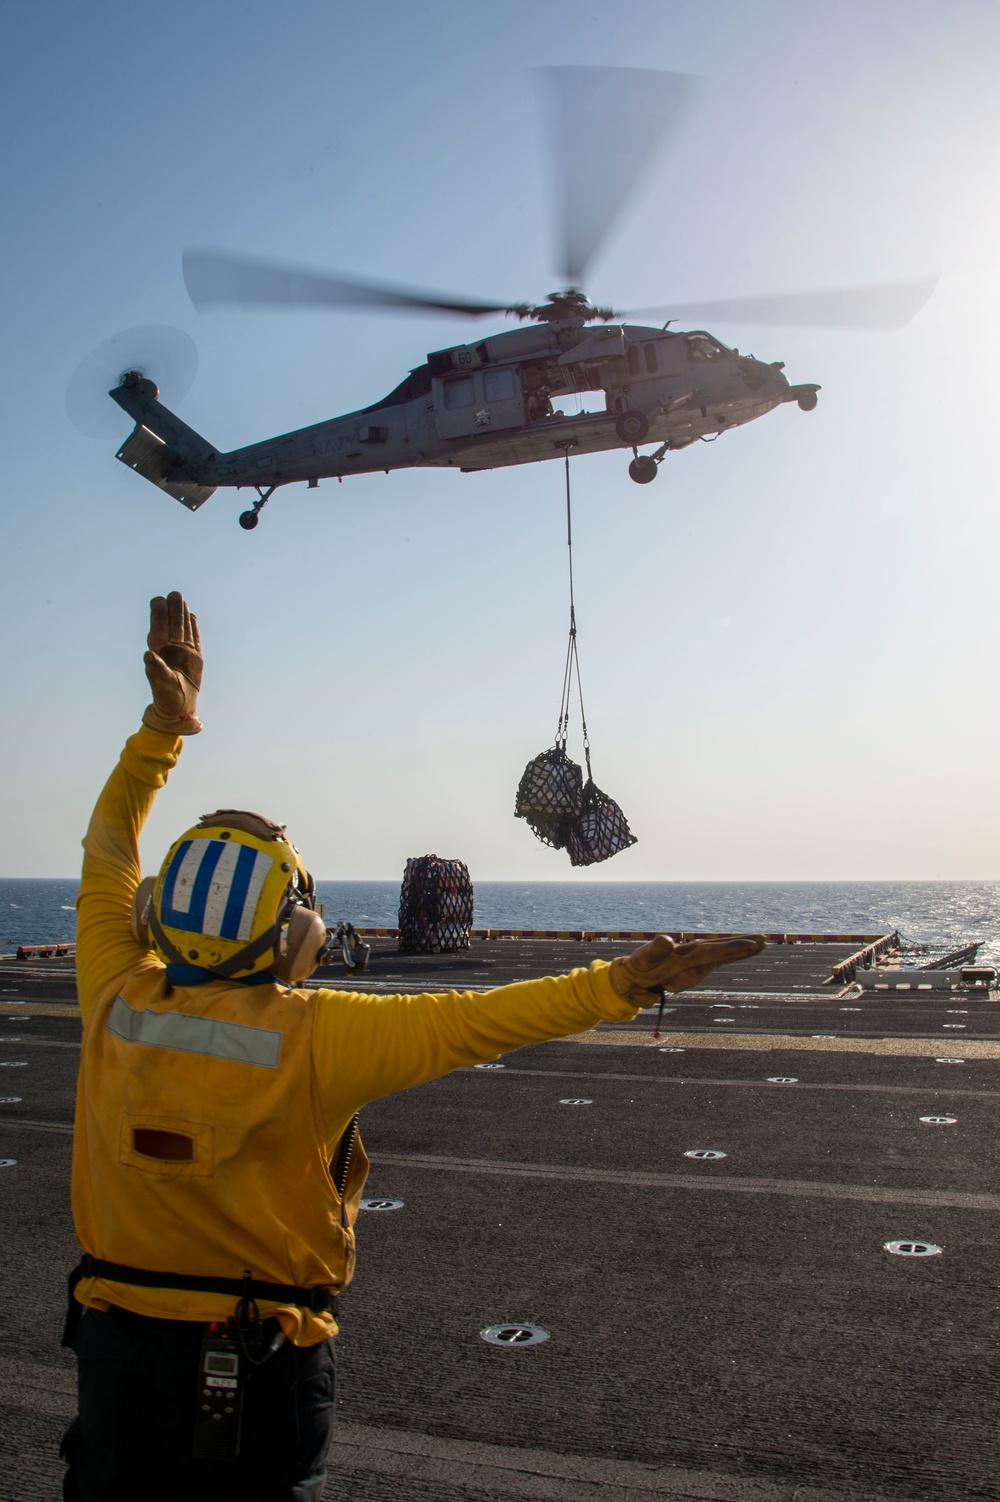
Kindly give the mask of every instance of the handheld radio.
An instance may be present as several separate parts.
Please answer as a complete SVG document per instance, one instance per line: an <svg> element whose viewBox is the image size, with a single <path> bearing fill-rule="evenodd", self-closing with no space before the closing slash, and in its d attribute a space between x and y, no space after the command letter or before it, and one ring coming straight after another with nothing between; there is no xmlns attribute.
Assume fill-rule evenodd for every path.
<svg viewBox="0 0 1000 1502"><path fill-rule="evenodd" d="M247 1371L246 1359L237 1340L228 1338L223 1334L216 1335L210 1330L202 1342L199 1357L199 1374L195 1431L193 1451L195 1458L223 1460L234 1459L239 1452L240 1432L244 1390Z"/></svg>

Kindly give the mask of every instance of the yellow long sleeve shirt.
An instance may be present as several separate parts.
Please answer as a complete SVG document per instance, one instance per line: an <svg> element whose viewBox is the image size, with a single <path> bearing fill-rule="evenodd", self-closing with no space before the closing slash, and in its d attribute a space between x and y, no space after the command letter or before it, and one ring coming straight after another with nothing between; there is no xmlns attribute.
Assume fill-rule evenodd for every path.
<svg viewBox="0 0 1000 1502"><path fill-rule="evenodd" d="M345 1285L353 1270L353 1223L368 1161L359 1149L345 1195L346 1217L329 1176L328 1164L354 1113L369 1101L527 1044L580 1032L601 1019L630 1019L638 1010L614 991L605 961L560 977L522 982L486 992L383 996L289 987L245 987L223 981L195 987L167 985L164 965L132 936L131 901L140 879L138 833L180 753L182 741L143 726L129 741L96 806L87 833L78 909L77 970L84 1029L74 1162L74 1211L80 1244L94 1256L154 1270L233 1277L252 1264L256 1276L298 1286ZM138 1007L233 1027L246 1023L279 1039L280 1071L253 1070L245 1063L206 1062L162 1048L136 1048L108 1023L113 1009ZM76 1292L80 1301L104 1308L109 1302L159 1317L214 1320L232 1311L220 1298L85 1279ZM126 1143L127 1130L177 1124L198 1143L195 1163L157 1165ZM331 1317L270 1305L294 1340L307 1344L336 1332ZM310 1174L317 1193L309 1214L298 1210Z"/></svg>

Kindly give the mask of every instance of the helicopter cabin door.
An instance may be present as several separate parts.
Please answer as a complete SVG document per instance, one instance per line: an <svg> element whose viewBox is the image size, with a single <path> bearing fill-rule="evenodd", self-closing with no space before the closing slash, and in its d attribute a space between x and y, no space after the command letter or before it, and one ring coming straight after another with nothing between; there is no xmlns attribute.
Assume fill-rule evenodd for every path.
<svg viewBox="0 0 1000 1502"><path fill-rule="evenodd" d="M434 379L432 384L436 424L439 437L458 438L521 426L524 422L524 404L522 387L518 372L511 366L498 366Z"/></svg>

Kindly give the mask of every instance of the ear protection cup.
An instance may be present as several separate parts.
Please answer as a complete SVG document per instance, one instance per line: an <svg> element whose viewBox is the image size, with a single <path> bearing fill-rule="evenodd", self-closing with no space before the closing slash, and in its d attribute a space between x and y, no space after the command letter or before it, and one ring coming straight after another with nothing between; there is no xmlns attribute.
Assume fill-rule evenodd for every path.
<svg viewBox="0 0 1000 1502"><path fill-rule="evenodd" d="M327 937L326 926L320 914L304 906L295 906L292 911L280 945L280 952L270 967L272 973L279 979L291 984L295 984L307 978L316 967L320 951L326 942Z"/></svg>
<svg viewBox="0 0 1000 1502"><path fill-rule="evenodd" d="M146 877L140 883L133 895L130 920L132 932L137 941L146 947L153 949L148 923L150 906L156 884L157 877Z"/></svg>

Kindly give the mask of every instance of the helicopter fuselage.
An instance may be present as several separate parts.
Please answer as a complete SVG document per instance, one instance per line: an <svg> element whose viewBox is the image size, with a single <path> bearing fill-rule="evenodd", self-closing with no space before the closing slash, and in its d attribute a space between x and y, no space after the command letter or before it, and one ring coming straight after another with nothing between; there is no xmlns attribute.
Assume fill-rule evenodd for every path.
<svg viewBox="0 0 1000 1502"><path fill-rule="evenodd" d="M151 381L127 379L111 395L139 424L118 456L194 510L216 486L251 487L270 493L277 486L410 467L446 467L471 472L619 448L632 449L638 462L654 466L669 452L745 424L792 400L807 409L816 405L815 385L791 387L779 362L769 364L744 356L702 331L684 332L632 325L588 326L583 318L535 323L431 354L389 396L367 408L221 454L160 405ZM638 457L639 443L658 444L655 455Z"/></svg>

